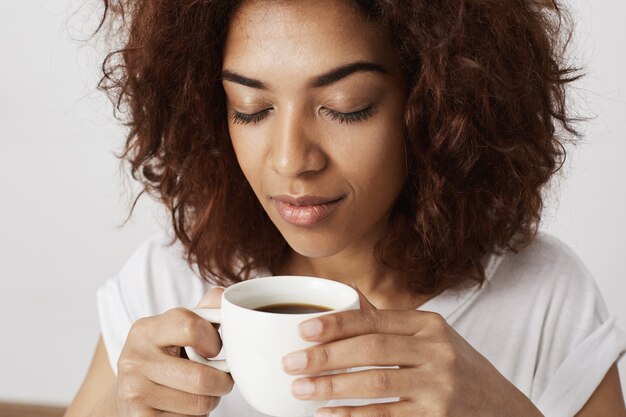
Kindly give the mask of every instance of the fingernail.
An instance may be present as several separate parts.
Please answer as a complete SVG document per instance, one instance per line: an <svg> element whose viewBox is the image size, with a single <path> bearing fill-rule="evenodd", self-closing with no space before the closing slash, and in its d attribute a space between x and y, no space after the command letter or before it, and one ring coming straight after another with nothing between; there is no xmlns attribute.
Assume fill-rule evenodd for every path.
<svg viewBox="0 0 626 417"><path fill-rule="evenodd" d="M314 384L310 380L306 379L301 379L295 381L292 385L292 391L293 395L298 396L306 396L312 394L314 391Z"/></svg>
<svg viewBox="0 0 626 417"><path fill-rule="evenodd" d="M330 410L324 409L320 409L322 410L318 410L315 414L314 417L332 417L333 415L333 414Z"/></svg>
<svg viewBox="0 0 626 417"><path fill-rule="evenodd" d="M303 351L298 351L289 354L282 359L283 368L287 371L295 371L304 368L307 364L307 354Z"/></svg>
<svg viewBox="0 0 626 417"><path fill-rule="evenodd" d="M309 320L304 322L300 324L300 330L303 337L311 338L319 335L322 331L322 324L320 320L315 319Z"/></svg>

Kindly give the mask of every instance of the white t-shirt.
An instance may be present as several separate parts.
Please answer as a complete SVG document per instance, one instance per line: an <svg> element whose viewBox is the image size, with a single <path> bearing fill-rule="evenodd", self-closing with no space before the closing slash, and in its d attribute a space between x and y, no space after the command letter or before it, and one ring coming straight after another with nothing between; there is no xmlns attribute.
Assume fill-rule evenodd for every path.
<svg viewBox="0 0 626 417"><path fill-rule="evenodd" d="M546 417L572 417L581 409L605 375L610 366L626 351L626 337L615 325L615 319L609 316L604 302L589 272L575 254L559 240L540 234L531 245L518 253L490 257L486 266L486 279L483 285L471 284L461 289L449 290L423 304L418 310L438 312L461 335L539 408ZM179 242L168 247L169 237L158 234L140 246L123 267L117 277L108 281L98 290L97 300L103 338L114 370L131 324L141 317L156 315L178 306L193 307L212 286L200 278L195 268L190 268L183 257L183 251ZM211 417L263 417L246 403L235 385L233 392L222 398L219 407L211 413ZM372 400L331 401L329 405L359 405L382 401Z"/></svg>

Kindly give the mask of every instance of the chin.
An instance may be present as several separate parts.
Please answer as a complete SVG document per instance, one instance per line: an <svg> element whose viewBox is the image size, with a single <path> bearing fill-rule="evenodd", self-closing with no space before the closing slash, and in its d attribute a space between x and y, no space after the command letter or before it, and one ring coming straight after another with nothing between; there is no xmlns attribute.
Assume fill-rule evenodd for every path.
<svg viewBox="0 0 626 417"><path fill-rule="evenodd" d="M320 258L329 257L335 255L345 248L345 243L339 239L328 236L321 236L315 233L310 234L305 232L301 233L282 233L283 236L288 244L296 253L309 258Z"/></svg>

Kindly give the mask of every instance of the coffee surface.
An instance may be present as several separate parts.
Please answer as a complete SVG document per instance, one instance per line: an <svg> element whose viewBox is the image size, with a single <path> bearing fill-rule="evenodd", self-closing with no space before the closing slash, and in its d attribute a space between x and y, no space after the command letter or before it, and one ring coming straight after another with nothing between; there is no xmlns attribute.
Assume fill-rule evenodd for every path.
<svg viewBox="0 0 626 417"><path fill-rule="evenodd" d="M273 304L260 307L253 309L259 311L272 313L287 314L306 314L329 311L333 309L328 307L317 305L312 304L292 303L282 303L278 304Z"/></svg>

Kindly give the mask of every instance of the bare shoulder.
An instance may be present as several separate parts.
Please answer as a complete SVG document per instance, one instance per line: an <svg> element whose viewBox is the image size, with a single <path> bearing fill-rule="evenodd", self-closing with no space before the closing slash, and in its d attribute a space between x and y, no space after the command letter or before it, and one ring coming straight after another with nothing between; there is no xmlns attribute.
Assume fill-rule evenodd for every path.
<svg viewBox="0 0 626 417"><path fill-rule="evenodd" d="M626 408L623 397L617 365L615 363L609 370L600 384L582 409L575 417L595 417L599 416L614 417L626 417Z"/></svg>

